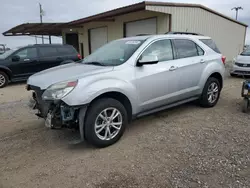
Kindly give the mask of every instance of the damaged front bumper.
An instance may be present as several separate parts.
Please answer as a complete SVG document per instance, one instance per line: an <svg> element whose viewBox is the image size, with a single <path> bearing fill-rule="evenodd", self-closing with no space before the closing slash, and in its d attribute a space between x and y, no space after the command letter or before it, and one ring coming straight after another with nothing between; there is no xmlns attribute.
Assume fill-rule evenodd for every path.
<svg viewBox="0 0 250 188"><path fill-rule="evenodd" d="M79 111L82 106L79 106L75 107L69 106L61 100L44 100L42 99L42 95L44 91L37 87L32 86L28 86L26 90L33 90L32 96L32 100L30 101L30 105L33 109L37 111L36 115L41 118L45 119L45 126L51 128L64 128L62 127L71 128L78 128L79 126Z"/></svg>

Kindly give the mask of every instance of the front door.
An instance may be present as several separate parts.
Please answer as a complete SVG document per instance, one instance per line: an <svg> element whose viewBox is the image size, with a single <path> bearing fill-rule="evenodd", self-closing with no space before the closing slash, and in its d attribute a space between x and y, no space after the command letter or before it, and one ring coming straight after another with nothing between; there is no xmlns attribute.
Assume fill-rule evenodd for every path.
<svg viewBox="0 0 250 188"><path fill-rule="evenodd" d="M143 56L154 55L158 57L159 61L157 64L149 65L144 65L140 67L136 67L136 71L135 73L136 79L135 83L137 90L140 103L139 108L140 111L146 111L158 107L175 102L177 100L176 95L178 88L178 80L177 75L178 69L175 69L175 62L173 59L173 54L171 41L168 39L163 39L152 42L148 48L144 51L139 59L141 59Z"/></svg>
<svg viewBox="0 0 250 188"><path fill-rule="evenodd" d="M27 48L21 49L12 55L11 57L12 59L15 55L16 59L15 60L13 59L9 67L11 70L13 74L13 78L15 79L19 79L26 78L35 73L40 63L38 57L37 48L35 47L31 47Z"/></svg>

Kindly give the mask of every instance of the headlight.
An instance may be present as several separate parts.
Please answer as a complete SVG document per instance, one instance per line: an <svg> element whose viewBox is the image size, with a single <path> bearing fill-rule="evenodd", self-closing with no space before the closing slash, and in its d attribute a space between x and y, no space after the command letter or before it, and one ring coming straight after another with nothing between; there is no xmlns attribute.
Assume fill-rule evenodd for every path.
<svg viewBox="0 0 250 188"><path fill-rule="evenodd" d="M57 83L52 85L46 89L42 96L43 99L46 100L51 100L60 99L64 97L72 91L76 86L78 82L77 80L75 81L69 81Z"/></svg>

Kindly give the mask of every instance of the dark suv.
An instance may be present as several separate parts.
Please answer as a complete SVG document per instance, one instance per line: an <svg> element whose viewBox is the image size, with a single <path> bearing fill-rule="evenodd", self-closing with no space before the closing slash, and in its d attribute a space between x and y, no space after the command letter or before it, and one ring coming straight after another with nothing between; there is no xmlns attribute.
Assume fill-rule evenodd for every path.
<svg viewBox="0 0 250 188"><path fill-rule="evenodd" d="M53 44L34 44L36 45L31 45L6 51L5 53L0 55L0 88L4 87L10 82L23 81L33 74L40 71L53 67L57 66L70 60L76 61L82 58L78 53L73 46L69 45Z"/></svg>

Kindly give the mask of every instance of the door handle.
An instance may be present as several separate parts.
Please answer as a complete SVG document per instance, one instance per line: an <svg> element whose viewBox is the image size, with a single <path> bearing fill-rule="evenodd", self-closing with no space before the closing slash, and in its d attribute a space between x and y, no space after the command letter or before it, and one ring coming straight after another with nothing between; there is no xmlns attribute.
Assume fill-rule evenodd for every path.
<svg viewBox="0 0 250 188"><path fill-rule="evenodd" d="M205 63L206 62L203 58L202 60L201 58L200 63Z"/></svg>
<svg viewBox="0 0 250 188"><path fill-rule="evenodd" d="M24 59L23 61L28 62L26 61L30 61L30 59Z"/></svg>
<svg viewBox="0 0 250 188"><path fill-rule="evenodd" d="M176 70L178 67L174 66L171 66L169 70L172 71Z"/></svg>

